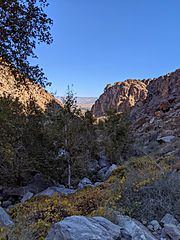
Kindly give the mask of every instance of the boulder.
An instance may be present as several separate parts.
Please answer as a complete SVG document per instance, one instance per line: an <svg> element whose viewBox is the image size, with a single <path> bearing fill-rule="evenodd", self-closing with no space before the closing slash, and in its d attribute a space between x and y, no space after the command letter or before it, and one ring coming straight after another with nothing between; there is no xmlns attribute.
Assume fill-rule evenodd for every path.
<svg viewBox="0 0 180 240"><path fill-rule="evenodd" d="M105 167L100 170L99 171L97 174L98 179L102 180L103 181L104 181L110 177L113 171L117 169L117 165L113 164L108 168L109 167Z"/></svg>
<svg viewBox="0 0 180 240"><path fill-rule="evenodd" d="M108 169L108 167L103 167L105 168L100 169L97 174L98 179L101 179L99 180L104 181L106 177L106 173Z"/></svg>
<svg viewBox="0 0 180 240"><path fill-rule="evenodd" d="M166 224L171 224L178 225L179 223L176 218L175 219L173 215L172 217L172 215L167 213L161 220L161 223Z"/></svg>
<svg viewBox="0 0 180 240"><path fill-rule="evenodd" d="M2 207L0 207L0 226L10 226L14 224L10 217Z"/></svg>
<svg viewBox="0 0 180 240"><path fill-rule="evenodd" d="M180 231L176 225L172 224L165 224L164 226L164 230L165 234L171 238L173 240L180 240Z"/></svg>
<svg viewBox="0 0 180 240"><path fill-rule="evenodd" d="M161 227L158 221L157 220L153 220L149 223L148 228L149 229L152 231L156 231L161 229Z"/></svg>
<svg viewBox="0 0 180 240"><path fill-rule="evenodd" d="M157 141L160 143L169 143L176 137L172 135L169 136L159 137L158 136Z"/></svg>
<svg viewBox="0 0 180 240"><path fill-rule="evenodd" d="M111 175L113 172L113 171L117 169L117 165L113 164L112 164L107 171L105 175L105 179L108 179Z"/></svg>
<svg viewBox="0 0 180 240"><path fill-rule="evenodd" d="M93 185L90 179L86 178L84 178L79 182L78 187L79 191L80 190L87 186L93 186Z"/></svg>
<svg viewBox="0 0 180 240"><path fill-rule="evenodd" d="M32 198L34 194L31 192L27 192L27 194L26 192L21 200L21 203L23 203Z"/></svg>
<svg viewBox="0 0 180 240"><path fill-rule="evenodd" d="M118 226L119 224L122 234L122 238L123 236L125 240L131 239L134 240L157 240L157 238L151 234L151 232L143 225L138 221L127 216L122 215L118 215L117 218Z"/></svg>
<svg viewBox="0 0 180 240"><path fill-rule="evenodd" d="M66 188L62 187L64 188L53 186L55 187L49 187L45 190L37 194L37 196L51 196L55 193L64 194L62 195L67 195L75 193L75 190L73 189Z"/></svg>
<svg viewBox="0 0 180 240"><path fill-rule="evenodd" d="M98 161L100 168L109 167L110 165L106 157L107 156L101 155L99 160Z"/></svg>
<svg viewBox="0 0 180 240"><path fill-rule="evenodd" d="M120 236L120 229L119 227L108 220L102 217L95 217L89 218L91 217L77 216L70 216L72 217L68 217L61 221L53 225L53 226L49 231L46 240L116 240L121 239Z"/></svg>

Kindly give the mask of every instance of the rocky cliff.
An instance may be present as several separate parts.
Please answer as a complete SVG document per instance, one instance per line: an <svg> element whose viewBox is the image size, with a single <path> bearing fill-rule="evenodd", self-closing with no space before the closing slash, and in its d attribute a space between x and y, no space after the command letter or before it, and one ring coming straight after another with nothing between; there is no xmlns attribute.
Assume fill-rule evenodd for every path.
<svg viewBox="0 0 180 240"><path fill-rule="evenodd" d="M161 155L176 156L180 156L180 69L176 70L176 71L152 80L148 85L147 90L148 93L146 98L143 102L139 102L135 105L130 114L132 121L132 135L139 141L135 141L135 150L139 149L141 152L150 153L155 153Z"/></svg>
<svg viewBox="0 0 180 240"><path fill-rule="evenodd" d="M105 89L104 88L104 92L95 103L92 108L92 112L94 116L98 117L106 115L106 113L110 110L115 110L119 112L127 110L133 107L136 103L140 101L141 103L147 96L147 86L149 82L148 80L144 81L136 80L130 80L132 79L122 82L118 82L112 85L107 85Z"/></svg>
<svg viewBox="0 0 180 240"><path fill-rule="evenodd" d="M105 115L108 110L114 109L120 112L128 111L131 119L131 135L134 140L134 146L133 153L142 154L146 153L147 154L155 153L160 155L164 154L176 156L180 155L180 103L180 69L177 69L176 71L160 77L158 78L143 80L127 80L124 82L118 82L113 85L109 85L106 87L104 92L96 102L92 108L93 114L97 117Z"/></svg>
<svg viewBox="0 0 180 240"><path fill-rule="evenodd" d="M8 66L4 66L0 65L0 96L7 95L13 96L14 98L18 97L20 102L22 102L25 106L29 100L30 99L35 100L38 106L44 111L47 105L48 104L54 104L57 106L62 106L62 103L50 94L43 88L39 85L27 80L25 85L18 85L10 67Z"/></svg>

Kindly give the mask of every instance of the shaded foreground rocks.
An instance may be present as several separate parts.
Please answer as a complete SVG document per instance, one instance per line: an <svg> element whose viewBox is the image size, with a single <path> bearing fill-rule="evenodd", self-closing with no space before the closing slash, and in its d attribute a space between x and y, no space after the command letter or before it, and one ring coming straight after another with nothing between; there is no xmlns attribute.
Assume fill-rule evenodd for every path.
<svg viewBox="0 0 180 240"><path fill-rule="evenodd" d="M157 238L153 236L149 230L143 225L138 221L127 216L121 215L120 214L117 218L118 225L119 225L121 230L122 236L125 239L130 240L128 239L139 240L157 240Z"/></svg>
<svg viewBox="0 0 180 240"><path fill-rule="evenodd" d="M0 227L3 226L10 226L14 225L14 224L11 219L10 217L2 207L0 207Z"/></svg>
<svg viewBox="0 0 180 240"><path fill-rule="evenodd" d="M121 215L117 213L115 217L115 224L103 217L96 217L74 216L68 217L52 226L47 235L46 240L180 240L180 232L179 223L172 215L168 214L164 216L160 223L156 220L152 220L149 224L147 228L141 223L135 219L129 217L125 215Z"/></svg>
<svg viewBox="0 0 180 240"><path fill-rule="evenodd" d="M47 240L105 240L134 240L157 240L157 238L152 235L149 230L145 227L139 222L127 216L119 215L117 219L118 224L115 224L106 219L102 217L92 217L92 218L81 216L74 216L65 218L64 220L57 223L51 228L46 239Z"/></svg>
<svg viewBox="0 0 180 240"><path fill-rule="evenodd" d="M102 240L100 239L107 240L120 240L120 229L119 227L108 220L102 217L94 217L90 218L82 216L71 216L73 217L68 217L54 225L49 232L47 238L46 236L46 240Z"/></svg>

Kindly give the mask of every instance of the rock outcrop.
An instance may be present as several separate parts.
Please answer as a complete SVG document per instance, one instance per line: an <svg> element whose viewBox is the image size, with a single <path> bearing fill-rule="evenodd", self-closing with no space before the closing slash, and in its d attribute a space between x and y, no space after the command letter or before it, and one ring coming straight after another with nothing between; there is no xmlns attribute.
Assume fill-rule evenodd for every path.
<svg viewBox="0 0 180 240"><path fill-rule="evenodd" d="M51 105L48 107L63 107L62 103L50 94L43 88L39 85L34 83L31 81L26 79L25 83L27 84L23 85L24 84L18 85L14 75L11 69L8 65L6 66L0 64L0 96L7 95L5 96L9 95L16 99L16 96L19 100L21 102L26 106L27 102L31 99L36 101L37 105L43 110L45 110L47 105Z"/></svg>
<svg viewBox="0 0 180 240"><path fill-rule="evenodd" d="M133 107L138 101L142 102L147 96L147 86L149 82L147 79L147 81L133 80L127 80L123 82L118 82L114 84L109 86L109 85L105 88L104 92L95 103L92 108L92 112L94 116L98 117L106 115L109 110L114 110L119 112L123 112Z"/></svg>
<svg viewBox="0 0 180 240"><path fill-rule="evenodd" d="M143 80L127 80L121 83L117 83L106 87L104 92L96 102L92 108L92 112L97 118L106 115L107 111L113 109L119 112L129 112L131 123L131 135L134 140L133 154L137 155L142 154L156 153L162 156L167 154L175 156L180 156L180 129L179 125L180 119L180 69L177 69L176 71L160 77L158 78Z"/></svg>

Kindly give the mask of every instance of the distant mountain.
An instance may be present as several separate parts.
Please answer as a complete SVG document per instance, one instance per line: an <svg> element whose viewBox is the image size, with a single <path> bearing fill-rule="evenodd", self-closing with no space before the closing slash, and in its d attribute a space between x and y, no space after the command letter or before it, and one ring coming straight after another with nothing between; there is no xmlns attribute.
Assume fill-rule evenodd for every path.
<svg viewBox="0 0 180 240"><path fill-rule="evenodd" d="M82 110L87 111L85 110L90 110L97 99L97 97L77 97L77 104L80 108L81 107ZM63 98L61 97L57 97L57 99L61 100Z"/></svg>

